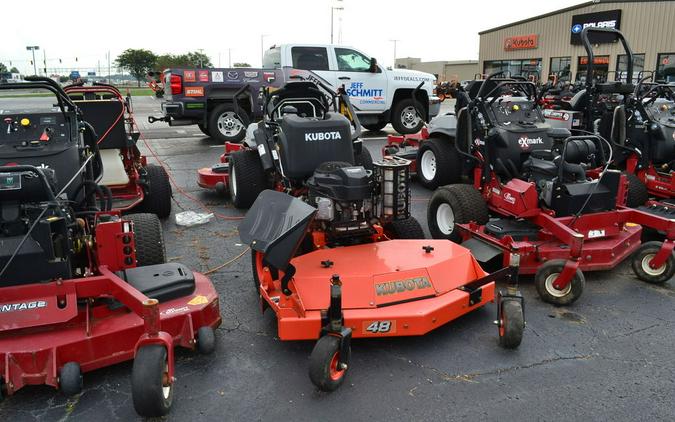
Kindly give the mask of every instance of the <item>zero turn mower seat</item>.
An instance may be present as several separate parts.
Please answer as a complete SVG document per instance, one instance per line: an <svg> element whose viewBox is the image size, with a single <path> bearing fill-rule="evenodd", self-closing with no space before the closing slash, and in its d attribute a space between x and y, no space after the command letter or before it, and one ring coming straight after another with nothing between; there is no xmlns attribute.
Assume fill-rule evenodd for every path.
<svg viewBox="0 0 675 422"><path fill-rule="evenodd" d="M129 177L125 169L119 149L106 149L98 151L103 165L103 174L99 184L107 186L120 186L129 184Z"/></svg>
<svg viewBox="0 0 675 422"><path fill-rule="evenodd" d="M583 111L586 101L585 102L586 96L586 90L582 89L575 94L569 101L562 100L561 103L565 106L563 107L565 110L576 111Z"/></svg>
<svg viewBox="0 0 675 422"><path fill-rule="evenodd" d="M99 137L103 137L108 132L104 139L99 144L99 149L118 149L130 146L130 140L125 127L124 113L125 104L117 100L87 100L75 102L82 111L84 120L92 125Z"/></svg>
<svg viewBox="0 0 675 422"><path fill-rule="evenodd" d="M191 270L184 265L179 263L166 263L161 264L132 268L117 272L117 275L149 298L157 299L160 303L181 297L187 296L193 293L195 289L195 277Z"/></svg>

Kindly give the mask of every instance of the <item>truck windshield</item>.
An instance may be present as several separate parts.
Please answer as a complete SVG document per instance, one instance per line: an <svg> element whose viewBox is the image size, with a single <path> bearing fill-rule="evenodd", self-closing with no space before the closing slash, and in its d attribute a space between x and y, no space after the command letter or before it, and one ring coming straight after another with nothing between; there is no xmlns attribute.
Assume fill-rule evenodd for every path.
<svg viewBox="0 0 675 422"><path fill-rule="evenodd" d="M275 47L277 48L272 48L268 50L264 53L262 65L263 69L277 69L281 67L280 52L280 47Z"/></svg>

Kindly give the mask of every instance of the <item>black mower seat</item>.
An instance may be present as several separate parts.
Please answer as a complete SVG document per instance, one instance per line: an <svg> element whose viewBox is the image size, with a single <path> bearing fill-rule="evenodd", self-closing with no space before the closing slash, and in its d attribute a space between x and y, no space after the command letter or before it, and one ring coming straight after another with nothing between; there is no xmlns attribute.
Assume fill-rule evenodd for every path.
<svg viewBox="0 0 675 422"><path fill-rule="evenodd" d="M161 303L181 297L187 296L193 293L195 289L195 277L191 270L184 265L179 263L167 263L161 264L132 268L115 273L122 279L148 297L156 299Z"/></svg>
<svg viewBox="0 0 675 422"><path fill-rule="evenodd" d="M117 149L124 148L129 146L129 138L125 129L124 109L125 105L121 102L117 100L86 100L82 101L76 101L77 106L82 110L84 120L91 124L100 138L110 129L109 133L99 144L99 149ZM118 118L121 114L122 117Z"/></svg>

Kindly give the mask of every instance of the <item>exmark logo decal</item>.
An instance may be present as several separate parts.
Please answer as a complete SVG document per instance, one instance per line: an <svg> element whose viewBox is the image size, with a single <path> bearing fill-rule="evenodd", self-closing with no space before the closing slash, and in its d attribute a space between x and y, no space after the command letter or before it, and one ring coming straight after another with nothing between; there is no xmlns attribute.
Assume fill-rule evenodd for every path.
<svg viewBox="0 0 675 422"><path fill-rule="evenodd" d="M518 141L519 145L524 149L529 149L531 145L536 145L543 144L543 141L541 137L535 138L531 138L521 137Z"/></svg>
<svg viewBox="0 0 675 422"><path fill-rule="evenodd" d="M410 291L428 288L432 287L427 277L419 277L415 278L377 284L375 286L376 294L379 296L383 296Z"/></svg>
<svg viewBox="0 0 675 422"><path fill-rule="evenodd" d="M0 304L0 313L6 313L20 311L24 311L34 309L43 308L47 306L47 301L32 301L30 302L25 302L6 304Z"/></svg>
<svg viewBox="0 0 675 422"><path fill-rule="evenodd" d="M333 132L329 132L307 133L305 135L305 141L308 142L313 141L334 140L338 140L342 139L340 132L335 131Z"/></svg>

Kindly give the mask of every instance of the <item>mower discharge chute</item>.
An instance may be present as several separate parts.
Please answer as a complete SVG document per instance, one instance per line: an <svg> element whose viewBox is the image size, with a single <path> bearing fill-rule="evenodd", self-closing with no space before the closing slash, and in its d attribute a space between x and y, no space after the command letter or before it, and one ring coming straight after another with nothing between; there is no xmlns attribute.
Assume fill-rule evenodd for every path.
<svg viewBox="0 0 675 422"><path fill-rule="evenodd" d="M83 119L89 123L98 137L98 147L103 169L100 184L110 191L112 198L112 208L125 212L130 211L152 213L164 219L171 214L171 199L172 191L167 172L163 167L147 163L146 157L142 155L137 146L140 135L134 120L131 95L124 97L115 86L95 82L91 87L80 84L66 86L64 90L81 112Z"/></svg>
<svg viewBox="0 0 675 422"><path fill-rule="evenodd" d="M500 344L511 349L520 344L524 327L522 297L517 289L517 269L513 266L491 274L486 273L466 248L443 240L425 240L418 222L409 216L409 161L390 157L374 163L372 172L361 166L345 163L328 162L320 164L306 183L307 192L296 197L284 192L266 190L262 192L247 213L239 228L241 240L251 246L254 286L260 296L263 309L271 308L277 315L279 338L283 340L318 340L311 355L309 373L311 381L321 390L330 391L339 387L344 380L350 361L350 342L352 338L422 335L490 302L497 301ZM497 293L494 285L498 280L508 283L507 293ZM302 156L290 156L289 160L302 160ZM304 143L303 137L288 141Z"/></svg>
<svg viewBox="0 0 675 422"><path fill-rule="evenodd" d="M203 168L198 170L198 183L201 187L214 189L221 194L229 191L233 204L239 208L248 208L264 188L290 192L300 192L305 190L304 183L319 163L328 160L362 164L372 170L372 159L367 149L363 147L360 137L362 129L348 96L341 88L335 91L326 82L313 72L295 69L284 69L284 84L280 87L267 87L264 91L264 114L263 121L249 125L243 144L225 143L225 152L220 158L221 163L209 168ZM286 162L288 156L303 155L302 159L293 161L292 165ZM290 137L303 137L304 143L288 143ZM350 149L341 148L343 144L349 144Z"/></svg>
<svg viewBox="0 0 675 422"><path fill-rule="evenodd" d="M134 359L131 384L134 407L142 416L161 416L169 412L174 392L174 347L179 346L211 353L215 345L215 330L221 322L217 293L208 278L177 263L167 263L160 223L156 215L145 213L122 216L119 210L112 210L112 198L100 184L103 163L99 157L97 139L92 125L82 119L77 105L52 79L33 77L26 83L0 85L0 89L51 91L59 104L35 109L17 109L10 100L2 106L1 116L5 125L0 135L0 267L0 393L11 395L26 385L50 385L71 396L82 390L82 373Z"/></svg>
<svg viewBox="0 0 675 422"><path fill-rule="evenodd" d="M583 271L611 269L631 254L646 271L635 271L639 278L654 283L667 281L675 271L675 260L671 254L675 237L675 221L637 210L624 208L627 180L619 171L607 169L614 149L608 141L596 135L572 136L565 128L551 128L544 119L536 100L536 89L532 83L509 78L497 78L497 73L482 82L476 93L457 114L457 153L470 164L473 185L455 184L440 187L431 198L428 210L429 228L434 238L444 238L459 242L472 250L479 261L487 265L504 266L512 253L520 254L520 274L535 274L536 287L543 300L558 305L570 304L580 297L584 287ZM654 249L654 244L640 245L642 226L666 233L667 240Z"/></svg>

